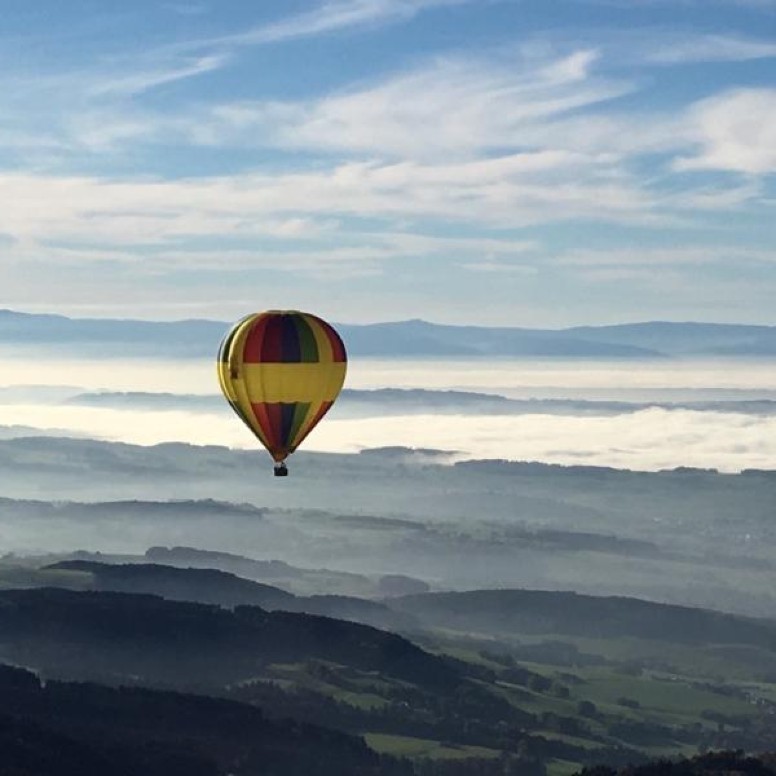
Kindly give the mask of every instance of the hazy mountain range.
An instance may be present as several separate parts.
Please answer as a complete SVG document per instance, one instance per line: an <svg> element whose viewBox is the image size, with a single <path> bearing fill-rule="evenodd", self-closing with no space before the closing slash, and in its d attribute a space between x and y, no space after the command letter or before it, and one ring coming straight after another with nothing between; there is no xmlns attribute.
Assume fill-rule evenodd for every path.
<svg viewBox="0 0 776 776"><path fill-rule="evenodd" d="M337 324L351 355L393 357L432 356L590 357L601 358L654 358L678 356L776 356L776 327L701 323L652 322L595 327L579 327L555 330L440 325L418 320L365 325ZM74 319L57 315L37 315L0 309L0 345L42 345L77 350L83 354L109 354L114 349L138 355L173 355L181 357L210 356L215 352L230 323L204 320L165 322L99 319Z"/></svg>

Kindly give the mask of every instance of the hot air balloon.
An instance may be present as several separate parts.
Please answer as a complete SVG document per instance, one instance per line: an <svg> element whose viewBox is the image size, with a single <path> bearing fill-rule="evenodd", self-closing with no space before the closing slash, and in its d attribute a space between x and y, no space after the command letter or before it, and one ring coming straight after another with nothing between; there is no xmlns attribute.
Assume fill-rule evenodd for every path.
<svg viewBox="0 0 776 776"><path fill-rule="evenodd" d="M232 408L269 452L275 462L275 476L287 476L285 459L292 454L332 406L344 383L347 364L346 350L340 337L331 325L314 315L305 312L272 310L250 315L237 322L225 336L220 346L217 369L221 389Z"/></svg>

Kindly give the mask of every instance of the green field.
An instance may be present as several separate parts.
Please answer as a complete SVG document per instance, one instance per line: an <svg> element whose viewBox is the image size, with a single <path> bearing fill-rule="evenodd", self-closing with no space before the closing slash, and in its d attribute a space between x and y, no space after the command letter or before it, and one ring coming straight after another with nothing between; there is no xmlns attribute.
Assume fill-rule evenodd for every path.
<svg viewBox="0 0 776 776"><path fill-rule="evenodd" d="M445 759L490 758L498 756L499 752L495 750L476 746L456 746L431 740L404 736L389 735L377 733L366 733L364 737L370 747L381 753L389 754L399 757Z"/></svg>
<svg viewBox="0 0 776 776"><path fill-rule="evenodd" d="M472 676L465 682L535 720L519 733L546 742L543 746L568 754L545 758L548 776L571 776L591 760L589 753L624 747L648 757L691 756L718 731L720 719L732 720L724 729L735 731L735 725L755 725L765 717L764 702L776 703L776 683L721 681L718 675L702 676L698 666L688 675L637 666L632 658L634 644L607 649L606 664L570 666L514 659L490 648L484 653L468 639L457 642L448 632L434 644L436 654L447 655L472 667ZM390 712L398 693L415 691L410 684L322 662L269 665L267 677L288 687L301 688L321 694L368 714ZM357 730L377 752L413 759L455 760L498 757L503 749L449 736L432 737L389 733L370 727L366 716L363 729ZM587 642L584 650L590 654L599 643ZM614 654L627 654L627 661L612 660ZM517 752L504 740L505 751ZM759 707L752 698L764 699ZM424 647L432 638L425 636Z"/></svg>

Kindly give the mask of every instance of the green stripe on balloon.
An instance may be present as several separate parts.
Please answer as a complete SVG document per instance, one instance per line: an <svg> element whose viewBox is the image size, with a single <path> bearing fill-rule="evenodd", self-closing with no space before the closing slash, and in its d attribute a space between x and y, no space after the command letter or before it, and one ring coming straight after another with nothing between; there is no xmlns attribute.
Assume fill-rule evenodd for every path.
<svg viewBox="0 0 776 776"><path fill-rule="evenodd" d="M300 362L313 363L319 361L319 355L317 343L313 332L306 318L302 315L295 315L294 320L299 334L300 354Z"/></svg>
<svg viewBox="0 0 776 776"><path fill-rule="evenodd" d="M308 415L311 404L309 403L300 403L302 402L296 404L295 411L289 435L287 441L289 447L294 447L296 439L303 424Z"/></svg>

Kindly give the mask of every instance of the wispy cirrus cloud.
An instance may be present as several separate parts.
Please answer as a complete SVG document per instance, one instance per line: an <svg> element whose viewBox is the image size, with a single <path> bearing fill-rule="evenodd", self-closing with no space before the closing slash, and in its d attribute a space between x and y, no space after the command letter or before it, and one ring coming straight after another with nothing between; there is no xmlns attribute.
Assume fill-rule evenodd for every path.
<svg viewBox="0 0 776 776"><path fill-rule="evenodd" d="M513 166L518 151L524 151L523 164L536 164L565 153L564 164L571 170L586 156L602 174L613 175L627 160L654 153L675 158L673 170L713 169L764 175L772 168L772 91L765 89L725 93L673 110L620 109L621 98L636 96L642 85L636 77L613 76L607 46L537 54L509 49L489 56L454 55L438 57L354 88L344 88L306 100L214 100L183 103L174 112L140 99L151 90L217 71L233 59L226 48L196 57L157 51L138 58L132 68L112 66L98 73L73 72L29 79L8 78L4 97L6 128L0 135L0 145L34 154L37 145L45 162L56 150L58 159L96 153L120 157L135 145L176 144L222 148L280 148L287 152L321 153L366 159L456 163L463 158ZM724 58L765 57L776 53L773 43L720 36L696 36L679 45L641 43L634 55L642 61L683 62L715 56ZM324 4L302 16L298 31L318 29L307 17L343 25L347 19L413 15L449 0L363 0ZM295 30L299 16L283 21Z"/></svg>
<svg viewBox="0 0 776 776"><path fill-rule="evenodd" d="M769 37L762 35L760 31L748 34L734 30L713 33L700 31L696 29L675 29L659 27L634 27L629 29L601 30L589 31L580 35L578 31L565 29L546 31L523 42L522 47L526 52L535 49L546 52L548 48L572 47L581 48L584 44L598 51L602 62L612 70L626 68L631 71L632 78L634 69L645 69L657 72L654 68L671 67L705 63L714 64L738 63L772 59L776 56L776 43Z"/></svg>
<svg viewBox="0 0 776 776"><path fill-rule="evenodd" d="M400 254L394 246L375 245L374 233L421 231L428 226L466 225L480 249L458 237L458 262L469 267L475 254L495 271L511 264L490 258L494 250L517 252L527 241L513 238L493 243L493 231L580 221L633 225L669 225L698 214L742 205L764 194L761 186L690 182L669 193L639 176L630 166L649 153L665 156L664 175L671 176L671 158L681 170L694 168L716 148L702 146L706 102L691 107L685 115L637 117L608 107L618 97L632 93L635 85L598 75L599 55L588 48L559 57L438 58L354 91L295 103L226 103L173 116L163 113L104 114L83 109L64 119L62 133L69 145L116 155L118 148L156 141L161 136L185 146L260 147L319 154L314 168L287 160L285 169L173 180L19 173L0 177L0 192L4 192L3 230L19 239L16 256L36 250L74 260L80 250L87 261L98 255L100 246L113 245L130 261L156 245L158 266L177 266L181 249L192 251L192 261L207 265L207 252L196 251L197 240L218 239L230 243L236 266L245 266L253 252L233 243L266 240L308 240L310 260L329 264L355 244L367 262L389 261ZM347 237L351 242L338 253L312 241ZM418 234L414 247L402 236L404 255L429 255ZM282 266L290 268L310 264L296 247ZM740 170L741 164L717 153L710 163ZM116 95L121 89L96 91L88 85L84 99ZM767 154L768 145L749 142L749 151ZM353 225L352 219L371 219L369 231Z"/></svg>
<svg viewBox="0 0 776 776"><path fill-rule="evenodd" d="M668 65L709 62L739 62L776 57L776 45L773 41L718 34L716 35L672 35L669 40L662 40L646 46L643 56L645 62L655 64Z"/></svg>
<svg viewBox="0 0 776 776"><path fill-rule="evenodd" d="M141 94L157 87L195 77L220 69L230 59L225 55L214 54L180 62L172 62L166 65L160 63L154 68L127 73L123 70L114 74L107 74L93 81L88 88L88 93L95 97L114 95L122 95L129 96Z"/></svg>
<svg viewBox="0 0 776 776"><path fill-rule="evenodd" d="M504 55L490 58L443 57L355 89L297 102L261 101L226 101L206 106L188 106L173 115L128 104L123 110L101 102L99 96L174 80L181 71L136 76L94 87L80 101L80 110L63 114L58 141L75 149L118 152L129 143L180 142L191 147L278 148L288 152L322 153L368 159L386 159L455 164L468 159L489 167L541 166L547 175L558 167L577 168L581 162L610 176L630 159L657 154L674 159L673 171L700 169L766 174L773 168L773 89L736 90L685 105L682 111L626 111L618 106L618 99L637 93L637 82L603 75L597 51L586 49L539 61ZM710 206L713 196L730 197L729 186L722 191L698 192L701 209L703 195ZM203 72L219 65L219 60L204 60L191 67Z"/></svg>
<svg viewBox="0 0 776 776"><path fill-rule="evenodd" d="M253 45L283 42L351 29L410 19L423 11L446 6L461 5L474 0L327 0L311 10L282 19L276 22L257 26L247 31L214 39L206 43L224 45Z"/></svg>
<svg viewBox="0 0 776 776"><path fill-rule="evenodd" d="M44 151L34 164L46 163L51 157L49 151L56 146L64 154L87 150L115 152L128 142L157 141L180 132L185 123L201 120L189 106L179 116L158 108L148 111L140 98L153 90L213 73L233 62L241 48L319 36L335 32L409 20L427 10L470 3L474 0L330 0L315 5L312 9L236 33L183 41L139 51L133 48L107 52L91 60L91 67L80 65L60 70L26 73L10 71L4 83L4 92L0 100L5 126L0 132L0 145L32 152L37 148ZM200 5L174 5L169 8L177 13L202 12L207 9ZM225 107L224 114L238 117L239 106ZM192 129L191 136L206 137L209 130L203 126L198 133ZM220 129L211 125L211 132Z"/></svg>
<svg viewBox="0 0 776 776"><path fill-rule="evenodd" d="M594 50L578 50L568 55L537 62L526 61L517 56L483 59L456 57L443 58L360 89L305 102L289 103L239 103L214 107L210 117L213 139L231 137L238 143L261 137L265 143L286 147L416 159L481 155L492 149L523 148L527 143L520 130L538 122L604 103L633 91L630 83L602 77L592 72L598 56Z"/></svg>
<svg viewBox="0 0 776 776"><path fill-rule="evenodd" d="M479 228L515 228L521 225L551 223L570 218L589 218L598 221L643 222L655 217L655 202L632 181L598 179L581 165L569 168L563 155L532 167L530 153L494 162L473 161L452 165L341 163L322 170L169 181L107 181L96 178L17 174L0 176L0 194L5 202L2 229L22 240L79 240L87 242L138 245L210 236L249 238L268 233L267 221L276 217L313 219L351 217L378 220L384 229L407 223L416 228L424 221L467 224Z"/></svg>

